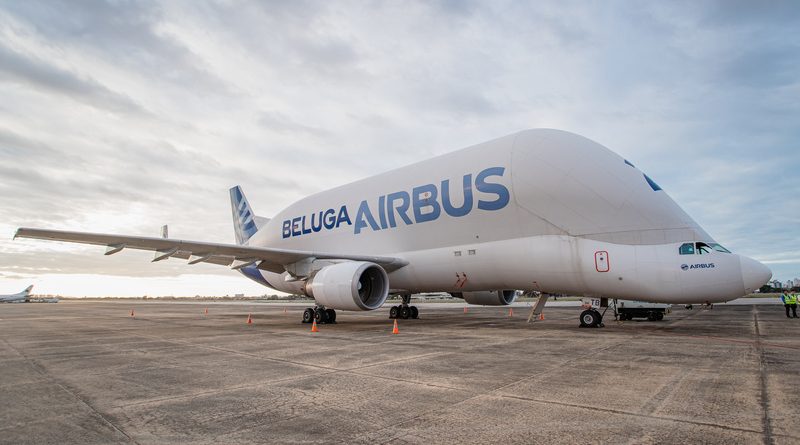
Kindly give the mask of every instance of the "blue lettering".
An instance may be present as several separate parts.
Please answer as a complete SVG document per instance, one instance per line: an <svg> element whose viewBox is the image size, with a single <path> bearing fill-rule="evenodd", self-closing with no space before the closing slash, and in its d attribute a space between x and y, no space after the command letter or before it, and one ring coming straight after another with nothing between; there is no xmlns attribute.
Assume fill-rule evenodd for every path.
<svg viewBox="0 0 800 445"><path fill-rule="evenodd" d="M283 238L287 238L291 236L291 221L286 219L283 223L283 227L282 236Z"/></svg>
<svg viewBox="0 0 800 445"><path fill-rule="evenodd" d="M359 234L362 228L366 228L368 224L372 229L374 231L380 230L370 210L366 200L363 200L361 203L357 212L356 221L354 231L355 234Z"/></svg>
<svg viewBox="0 0 800 445"><path fill-rule="evenodd" d="M300 217L296 217L292 219L292 236L300 236L301 234L298 224L299 224L301 218Z"/></svg>
<svg viewBox="0 0 800 445"><path fill-rule="evenodd" d="M319 213L319 218L317 218L317 224L315 224L315 216L317 216L317 214L315 213L311 215L311 227L313 231L314 232L318 232L321 230L322 226L322 217L323 213L321 210Z"/></svg>
<svg viewBox="0 0 800 445"><path fill-rule="evenodd" d="M336 222L336 213L334 209L329 209L324 212L323 219L323 224L326 229L330 230L335 226Z"/></svg>
<svg viewBox="0 0 800 445"><path fill-rule="evenodd" d="M439 203L437 201L438 190L434 184L426 184L426 185L415 187L412 192L413 205L413 209L416 223L431 221L435 220L440 216L441 210ZM432 210L423 214L422 209L428 207ZM424 198L421 195L431 195Z"/></svg>
<svg viewBox="0 0 800 445"><path fill-rule="evenodd" d="M476 178L475 185L478 191L497 195L497 199L493 201L478 200L478 208L482 210L498 210L503 208L508 204L510 197L509 191L504 185L495 183L487 183L486 178L490 176L503 176L505 168L501 167L492 167L484 170L479 173Z"/></svg>
<svg viewBox="0 0 800 445"><path fill-rule="evenodd" d="M488 181L493 176L504 177L505 167L489 167L478 173L474 178L472 173L464 175L462 181L462 193L463 199L457 208L453 203L454 193L451 189L450 179L441 180L441 200L439 199L440 191L436 184L425 184L413 188L411 192L400 191L378 196L378 221L366 200L361 201L357 212L354 233L358 234L364 229L369 228L375 231L398 227L397 215L407 225L437 220L441 215L443 209L446 214L453 217L464 217L472 211L476 199L478 209L490 211L500 210L510 203L510 191L504 184ZM344 224L353 225L346 205L342 205L337 212L334 208L307 214L282 221L282 238L288 238L337 228ZM699 265L692 265L691 268L714 268L714 263ZM475 198L475 190L488 196L492 200ZM409 214L413 206L413 221Z"/></svg>
<svg viewBox="0 0 800 445"><path fill-rule="evenodd" d="M378 206L380 223L381 229L386 229L387 227L386 216L385 211L386 207L385 204L386 196L383 195L379 197L379 202Z"/></svg>
<svg viewBox="0 0 800 445"><path fill-rule="evenodd" d="M412 221L407 214L410 204L410 197L408 193L404 191L390 193L387 197L387 206L388 220L390 227L396 227L395 210L396 209L398 214L407 225L411 225ZM398 199L402 201L399 206L395 207L393 203Z"/></svg>
<svg viewBox="0 0 800 445"><path fill-rule="evenodd" d="M450 193L449 180L442 181L441 189L442 199L442 206L447 214L454 217L461 217L467 215L472 209L473 204L472 183L472 174L468 174L463 177L463 191L464 201L462 206L458 208L454 207L452 204Z"/></svg>
<svg viewBox="0 0 800 445"><path fill-rule="evenodd" d="M347 207L343 205L340 210L337 219L336 224L336 228L338 228L342 222L346 222L348 225L352 225L352 224L347 211Z"/></svg>

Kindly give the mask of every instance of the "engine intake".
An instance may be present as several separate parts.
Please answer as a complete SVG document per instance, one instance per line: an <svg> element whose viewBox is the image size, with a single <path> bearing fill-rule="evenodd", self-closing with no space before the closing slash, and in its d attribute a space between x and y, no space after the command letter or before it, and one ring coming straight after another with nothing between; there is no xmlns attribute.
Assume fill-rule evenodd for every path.
<svg viewBox="0 0 800 445"><path fill-rule="evenodd" d="M388 275L383 268L376 264L369 262L348 261L327 266L319 270L306 284L305 289L307 294L315 299L317 303L329 308L334 309L361 311L375 310L381 307L388 297L389 285Z"/></svg>
<svg viewBox="0 0 800 445"><path fill-rule="evenodd" d="M463 298L468 304L491 306L506 306L515 302L517 294L515 290L500 290L498 291L478 291L474 292L452 293L451 295L458 298Z"/></svg>

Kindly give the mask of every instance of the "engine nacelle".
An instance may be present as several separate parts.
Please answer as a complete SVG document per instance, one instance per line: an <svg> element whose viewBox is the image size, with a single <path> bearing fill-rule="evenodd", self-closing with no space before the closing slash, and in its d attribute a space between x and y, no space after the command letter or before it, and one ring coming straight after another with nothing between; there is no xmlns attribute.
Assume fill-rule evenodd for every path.
<svg viewBox="0 0 800 445"><path fill-rule="evenodd" d="M366 262L347 261L323 267L306 283L305 288L306 293L315 299L317 303L331 309L362 311L374 310L380 308L387 299L389 290L389 281L388 276L384 269L377 264Z"/></svg>
<svg viewBox="0 0 800 445"><path fill-rule="evenodd" d="M452 293L453 297L462 298L469 304L491 306L504 306L512 304L516 299L517 295L515 290L501 290L497 291L478 291L474 292Z"/></svg>

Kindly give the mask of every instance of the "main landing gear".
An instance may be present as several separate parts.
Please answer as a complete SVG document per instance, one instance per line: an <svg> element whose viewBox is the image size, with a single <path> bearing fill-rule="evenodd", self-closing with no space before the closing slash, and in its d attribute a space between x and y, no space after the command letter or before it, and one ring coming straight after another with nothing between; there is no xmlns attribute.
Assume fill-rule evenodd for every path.
<svg viewBox="0 0 800 445"><path fill-rule="evenodd" d="M594 309L587 309L582 312L580 316L580 327L583 328L591 327L592 328L599 327L603 327L602 316L598 310Z"/></svg>
<svg viewBox="0 0 800 445"><path fill-rule="evenodd" d="M313 308L306 308L303 313L302 323L312 323L315 319L318 324L323 324L327 323L331 324L336 323L336 314L335 310L331 309L327 309L323 306L316 306Z"/></svg>
<svg viewBox="0 0 800 445"><path fill-rule="evenodd" d="M389 319L397 319L399 318L406 319L412 318L413 319L417 319L419 315L418 307L409 305L411 299L411 295L402 295L402 304L400 305L391 307L390 312Z"/></svg>

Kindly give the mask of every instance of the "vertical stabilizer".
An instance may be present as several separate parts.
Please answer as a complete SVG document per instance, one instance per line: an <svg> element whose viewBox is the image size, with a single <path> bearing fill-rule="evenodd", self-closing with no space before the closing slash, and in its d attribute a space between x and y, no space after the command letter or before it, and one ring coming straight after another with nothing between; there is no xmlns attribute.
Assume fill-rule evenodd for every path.
<svg viewBox="0 0 800 445"><path fill-rule="evenodd" d="M236 239L237 244L245 244L258 230L255 219L256 218L240 186L236 186L230 189L230 193L232 213L233 220Z"/></svg>

